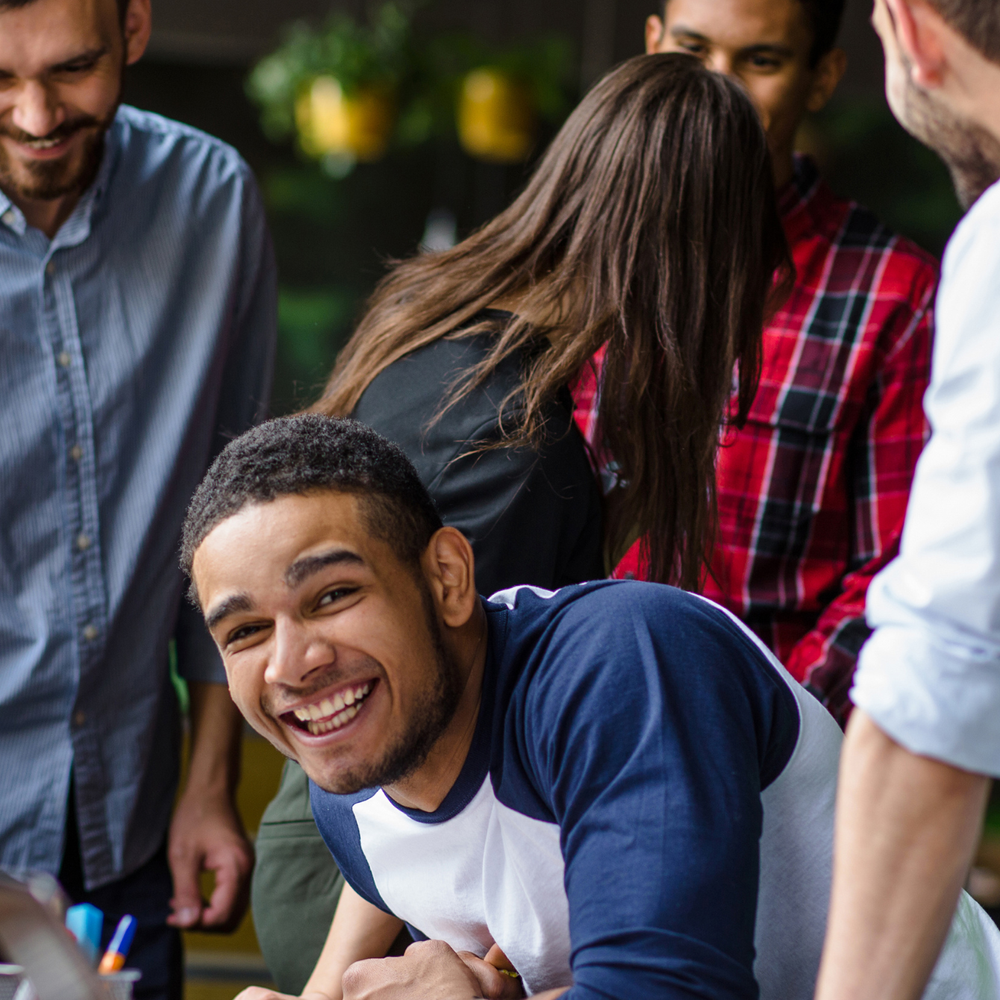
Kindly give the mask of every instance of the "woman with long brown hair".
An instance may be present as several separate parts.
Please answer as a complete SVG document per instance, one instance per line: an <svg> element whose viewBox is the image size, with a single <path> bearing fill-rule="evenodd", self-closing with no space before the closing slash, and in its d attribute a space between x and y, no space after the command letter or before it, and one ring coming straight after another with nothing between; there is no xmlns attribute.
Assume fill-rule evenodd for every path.
<svg viewBox="0 0 1000 1000"><path fill-rule="evenodd" d="M755 388L762 321L774 271L786 256L764 136L754 108L739 86L682 54L633 58L608 74L582 101L549 147L523 192L507 210L453 249L404 260L382 280L315 409L328 415L353 416L399 444L413 462L446 523L464 531L472 544L481 594L524 583L552 588L605 575L604 567L641 533L648 539L654 579L696 587L709 548L714 507L714 458L734 375L738 371L738 421L744 417ZM314 961L322 941L315 940L338 892L337 873L311 821L305 776L291 762L258 834L253 900L259 938L272 972L285 991L299 993L308 972L288 967L291 955ZM601 345L605 345L599 431L617 470L602 519L602 499L573 415L568 386ZM337 984L325 951L312 980ZM294 858L287 833L295 826Z"/></svg>
<svg viewBox="0 0 1000 1000"><path fill-rule="evenodd" d="M605 514L605 552L613 559L640 533L647 539L652 579L695 588L712 541L715 454L735 376L739 381L734 422L743 421L756 387L761 329L774 273L787 259L765 140L757 114L740 86L682 54L631 58L594 86L557 135L522 193L507 210L451 250L416 257L399 264L378 286L365 316L342 354L316 410L330 414L380 418L364 397L380 376L408 356L441 340L485 338L485 348L437 396L437 405L425 412L410 411L409 425L426 431L444 422L468 395L499 380L504 389L492 428L464 446L472 453L495 448L537 450L553 437L553 402L600 347L606 344L597 438L605 443L616 473ZM514 362L517 376L497 379Z"/></svg>

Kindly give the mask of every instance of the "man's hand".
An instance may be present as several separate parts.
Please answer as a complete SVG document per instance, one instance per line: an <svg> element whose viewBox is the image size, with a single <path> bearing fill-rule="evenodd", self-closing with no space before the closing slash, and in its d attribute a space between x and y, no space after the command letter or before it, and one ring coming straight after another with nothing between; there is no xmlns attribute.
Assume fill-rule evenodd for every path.
<svg viewBox="0 0 1000 1000"><path fill-rule="evenodd" d="M180 928L227 933L235 929L246 910L249 897L249 876L253 866L253 849L245 836L233 799L238 781L241 720L224 684L191 684L191 753L188 782L175 811L168 838L168 857L175 887L168 924ZM210 902L203 903L198 879L203 870L215 873L215 885Z"/></svg>
<svg viewBox="0 0 1000 1000"><path fill-rule="evenodd" d="M372 959L354 963L343 975L343 1000L472 1000L483 995L478 978L465 961L447 944L441 941L424 941L411 944L402 957Z"/></svg>
<svg viewBox="0 0 1000 1000"><path fill-rule="evenodd" d="M174 894L171 904L173 912L167 919L168 924L179 928L228 933L235 929L246 911L250 888L249 877L253 867L253 849L244 834L238 814L228 799L189 790L180 799L170 827L168 855L174 886ZM199 878L202 871L212 871L215 876L215 885L207 906L202 899Z"/></svg>
<svg viewBox="0 0 1000 1000"><path fill-rule="evenodd" d="M512 964L498 945L494 943L483 960L470 952L458 952L459 955L476 977L480 987L480 993L484 1000L519 1000L525 996L522 982Z"/></svg>

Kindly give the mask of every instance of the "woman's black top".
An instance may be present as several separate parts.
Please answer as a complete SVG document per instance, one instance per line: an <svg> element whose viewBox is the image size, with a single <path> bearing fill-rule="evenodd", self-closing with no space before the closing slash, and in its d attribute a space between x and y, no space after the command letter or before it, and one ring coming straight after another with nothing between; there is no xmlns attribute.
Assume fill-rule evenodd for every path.
<svg viewBox="0 0 1000 1000"><path fill-rule="evenodd" d="M466 455L470 447L500 440L499 405L519 385L523 358L509 357L489 378L432 424L446 396L463 374L486 356L493 334L488 331L458 340L441 339L394 362L369 384L351 415L399 445L409 457L436 504L444 523L463 531L474 549L477 590L487 595L517 584L530 584L550 589L603 576L600 497L582 438L572 418L572 400L567 388L547 407L545 443L539 448L498 448ZM508 426L518 417L517 404L508 406L503 417ZM484 315L505 322L507 313L490 310Z"/></svg>

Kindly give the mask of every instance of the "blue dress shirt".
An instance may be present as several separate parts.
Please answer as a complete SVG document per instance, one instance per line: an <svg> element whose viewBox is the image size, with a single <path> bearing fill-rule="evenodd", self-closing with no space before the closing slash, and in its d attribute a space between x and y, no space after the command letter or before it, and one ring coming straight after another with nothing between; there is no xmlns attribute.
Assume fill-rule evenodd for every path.
<svg viewBox="0 0 1000 1000"><path fill-rule="evenodd" d="M0 440L0 868L59 870L71 771L74 776L85 878L90 889L129 874L151 857L165 837L177 779L179 735L178 706L169 678L168 643L175 636L181 675L191 680L225 682L222 665L200 618L181 600L183 580L177 565L178 538L186 503L216 451L266 413L276 329L275 267L260 196L249 169L233 149L201 132L148 113L122 106L108 133L100 173L52 240L27 224L19 209L0 192L0 405L5 425Z"/></svg>

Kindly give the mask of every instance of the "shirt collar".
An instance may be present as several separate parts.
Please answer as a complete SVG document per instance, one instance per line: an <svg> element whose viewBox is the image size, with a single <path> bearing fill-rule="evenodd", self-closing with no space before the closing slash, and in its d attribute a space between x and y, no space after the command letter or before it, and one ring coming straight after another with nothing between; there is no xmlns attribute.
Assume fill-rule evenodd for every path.
<svg viewBox="0 0 1000 1000"><path fill-rule="evenodd" d="M825 200L829 195L829 190L824 183L815 162L807 155L795 154L793 162L793 177L777 191L777 205L788 240L792 242L815 228L815 216L823 214Z"/></svg>

